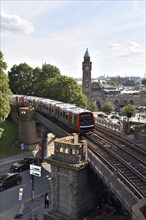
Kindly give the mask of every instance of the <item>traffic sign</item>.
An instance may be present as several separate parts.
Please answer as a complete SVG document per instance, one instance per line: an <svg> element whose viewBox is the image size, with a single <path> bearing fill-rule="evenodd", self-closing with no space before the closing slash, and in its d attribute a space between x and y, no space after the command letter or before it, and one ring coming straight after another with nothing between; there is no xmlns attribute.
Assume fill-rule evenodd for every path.
<svg viewBox="0 0 146 220"><path fill-rule="evenodd" d="M30 164L30 174L36 176L41 177L41 167L39 166L35 166L37 165Z"/></svg>
<svg viewBox="0 0 146 220"><path fill-rule="evenodd" d="M41 172L37 171L30 170L30 174L36 176L41 177Z"/></svg>

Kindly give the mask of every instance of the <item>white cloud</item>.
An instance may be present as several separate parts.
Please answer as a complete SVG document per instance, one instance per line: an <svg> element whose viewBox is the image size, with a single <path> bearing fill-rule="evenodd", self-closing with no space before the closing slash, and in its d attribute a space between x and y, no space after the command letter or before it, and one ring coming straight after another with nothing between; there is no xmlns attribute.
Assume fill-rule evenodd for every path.
<svg viewBox="0 0 146 220"><path fill-rule="evenodd" d="M114 50L117 50L123 48L123 45L122 45L118 43L115 43L111 44L107 47Z"/></svg>
<svg viewBox="0 0 146 220"><path fill-rule="evenodd" d="M128 44L128 46L127 47L123 47L125 46L117 43L114 43L109 45L108 48L112 49L115 53L114 54L115 57L130 57L135 56L140 54L144 54L144 51L138 43L133 41L129 41Z"/></svg>
<svg viewBox="0 0 146 220"><path fill-rule="evenodd" d="M136 63L137 66L144 66L144 63Z"/></svg>
<svg viewBox="0 0 146 220"><path fill-rule="evenodd" d="M27 17L27 19L32 19L36 17L45 13L50 13L63 7L71 3L67 1L55 1L49 0L51 1L46 0L42 1L43 0L8 0L6 1L1 1L1 7L4 8L6 13L11 14L16 14L16 10L17 11L17 15L21 15L23 17Z"/></svg>
<svg viewBox="0 0 146 220"><path fill-rule="evenodd" d="M113 1L109 3L104 1L92 1L93 2L87 1L83 4L79 1L45 1L35 0L31 1L23 0L8 0L1 3L3 12L5 12L2 17L3 21L1 22L3 29L3 33L11 33L6 35L2 35L1 45L4 56L7 63L10 69L15 64L19 64L26 61L31 67L41 66L45 62L56 66L60 69L62 74L73 76L82 76L82 64L83 58L86 48L88 48L92 64L92 75L93 77L106 72L110 74L124 73L128 71L133 74L141 74L145 71L143 66L135 64L140 63L145 63L144 56L145 35L144 16L144 8L140 1L134 4L136 10L133 10L133 3L129 2L124 3ZM33 24L36 31L32 34L25 34L33 32ZM136 40L140 45L135 42Z"/></svg>
<svg viewBox="0 0 146 220"><path fill-rule="evenodd" d="M21 18L20 16L16 15L12 15L4 13L1 13L1 28L3 33L10 32L8 33L13 33L28 34L32 32L33 32L34 29L32 24L28 21Z"/></svg>

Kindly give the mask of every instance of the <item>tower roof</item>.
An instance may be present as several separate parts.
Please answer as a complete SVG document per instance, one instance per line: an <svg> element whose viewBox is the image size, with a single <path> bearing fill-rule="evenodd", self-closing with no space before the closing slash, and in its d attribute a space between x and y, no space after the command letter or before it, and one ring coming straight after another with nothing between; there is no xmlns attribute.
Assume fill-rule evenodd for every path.
<svg viewBox="0 0 146 220"><path fill-rule="evenodd" d="M84 58L90 58L89 51L88 53L88 48L87 48L85 53Z"/></svg>

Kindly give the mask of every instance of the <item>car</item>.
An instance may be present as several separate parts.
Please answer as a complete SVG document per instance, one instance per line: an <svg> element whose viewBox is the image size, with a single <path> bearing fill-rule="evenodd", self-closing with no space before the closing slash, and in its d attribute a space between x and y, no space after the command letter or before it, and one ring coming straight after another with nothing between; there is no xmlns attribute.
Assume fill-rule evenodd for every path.
<svg viewBox="0 0 146 220"><path fill-rule="evenodd" d="M107 117L107 115L103 113L99 113L98 115L97 113L97 117L104 119L108 118Z"/></svg>
<svg viewBox="0 0 146 220"><path fill-rule="evenodd" d="M13 172L21 172L30 168L30 164L35 164L36 165L38 161L38 158L23 158L19 160L15 163L11 165L10 170Z"/></svg>
<svg viewBox="0 0 146 220"><path fill-rule="evenodd" d="M118 119L116 120L120 119L120 116L118 115L113 115L112 114L111 119Z"/></svg>
<svg viewBox="0 0 146 220"><path fill-rule="evenodd" d="M22 179L22 177L20 173L3 173L5 174L1 174L0 177L0 191L3 191L5 189L15 185L19 185L21 183Z"/></svg>

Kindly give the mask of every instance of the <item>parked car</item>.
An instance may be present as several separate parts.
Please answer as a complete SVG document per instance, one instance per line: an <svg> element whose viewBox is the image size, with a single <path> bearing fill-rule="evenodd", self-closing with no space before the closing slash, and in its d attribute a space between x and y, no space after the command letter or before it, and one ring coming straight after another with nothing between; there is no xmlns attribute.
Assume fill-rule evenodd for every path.
<svg viewBox="0 0 146 220"><path fill-rule="evenodd" d="M104 119L106 119L108 116L104 113L99 113L98 112L97 117Z"/></svg>
<svg viewBox="0 0 146 220"><path fill-rule="evenodd" d="M120 116L118 115L113 115L112 114L111 119L118 119L116 120L120 119Z"/></svg>
<svg viewBox="0 0 146 220"><path fill-rule="evenodd" d="M11 165L10 169L12 172L16 171L17 172L21 172L30 168L30 164L37 164L38 162L38 158L22 158L22 159L18 161L12 165Z"/></svg>
<svg viewBox="0 0 146 220"><path fill-rule="evenodd" d="M0 191L4 191L2 190L5 189L15 185L19 185L21 183L22 179L22 177L20 173L3 173L5 174L1 174L0 177Z"/></svg>

